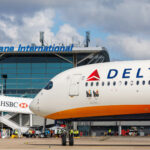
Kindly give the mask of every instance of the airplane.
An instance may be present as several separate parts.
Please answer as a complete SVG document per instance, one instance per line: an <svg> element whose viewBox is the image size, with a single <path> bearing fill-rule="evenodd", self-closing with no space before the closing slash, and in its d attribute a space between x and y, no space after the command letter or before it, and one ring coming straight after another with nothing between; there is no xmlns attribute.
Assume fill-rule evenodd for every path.
<svg viewBox="0 0 150 150"><path fill-rule="evenodd" d="M110 62L87 65L74 68L68 70L61 73L57 75L49 81L45 88L40 91L31 103L29 107L34 113L45 118L56 120L62 120L66 122L67 126L67 133L62 135L62 145L66 145L67 140L69 137L69 145L74 145L73 136L70 136L69 132L71 121L84 121L119 120L150 120L150 63L149 59L144 61L126 61Z"/></svg>

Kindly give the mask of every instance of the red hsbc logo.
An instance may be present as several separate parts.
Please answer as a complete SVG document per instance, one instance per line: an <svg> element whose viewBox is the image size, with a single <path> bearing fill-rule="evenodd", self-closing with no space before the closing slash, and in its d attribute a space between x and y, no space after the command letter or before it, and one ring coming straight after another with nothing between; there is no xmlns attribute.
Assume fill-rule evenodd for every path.
<svg viewBox="0 0 150 150"><path fill-rule="evenodd" d="M100 78L99 74L97 70L97 69L91 73L88 78L87 81L98 81Z"/></svg>
<svg viewBox="0 0 150 150"><path fill-rule="evenodd" d="M25 103L21 103L20 102L19 107L23 108L27 108L28 106L29 105Z"/></svg>

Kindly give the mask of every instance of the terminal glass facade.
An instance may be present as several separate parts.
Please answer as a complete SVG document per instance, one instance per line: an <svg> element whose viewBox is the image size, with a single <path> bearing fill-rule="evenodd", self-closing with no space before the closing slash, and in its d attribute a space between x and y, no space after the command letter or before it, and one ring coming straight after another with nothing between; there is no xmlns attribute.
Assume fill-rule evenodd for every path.
<svg viewBox="0 0 150 150"><path fill-rule="evenodd" d="M15 56L17 57L12 56L14 57L9 57L1 59L0 62L0 72L1 74L0 78L1 88L6 95L15 96L34 97L40 90L42 88L46 85L49 80L59 73L63 71L73 67L73 65L72 64L65 61L64 60L54 56L52 57L44 56L46 57L36 56ZM70 57L66 58L69 59L73 59Z"/></svg>
<svg viewBox="0 0 150 150"><path fill-rule="evenodd" d="M88 64L96 63L105 62L109 61L109 56L107 52L108 51L103 50L95 51L91 50L87 51L83 51L79 50L81 51L76 51L73 53L0 53L0 88L2 93L2 90L4 94L10 96L16 96L29 97L33 98L42 88L46 86L49 80L50 80L59 73L73 67L73 63L79 65L77 66Z"/></svg>

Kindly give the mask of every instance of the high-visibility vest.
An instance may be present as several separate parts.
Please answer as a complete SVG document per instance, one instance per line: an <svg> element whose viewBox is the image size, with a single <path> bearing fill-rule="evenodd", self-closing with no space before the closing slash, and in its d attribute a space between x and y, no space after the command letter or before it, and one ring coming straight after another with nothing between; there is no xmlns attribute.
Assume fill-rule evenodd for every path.
<svg viewBox="0 0 150 150"><path fill-rule="evenodd" d="M70 130L70 134L73 134L74 133L73 130Z"/></svg>
<svg viewBox="0 0 150 150"><path fill-rule="evenodd" d="M16 129L15 132L16 136L18 133L18 131Z"/></svg>

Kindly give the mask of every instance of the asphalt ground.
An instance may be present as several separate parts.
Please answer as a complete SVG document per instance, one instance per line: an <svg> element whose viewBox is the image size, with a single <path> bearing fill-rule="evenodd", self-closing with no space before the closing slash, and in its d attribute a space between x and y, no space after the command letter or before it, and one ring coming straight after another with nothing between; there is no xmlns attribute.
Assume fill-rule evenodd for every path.
<svg viewBox="0 0 150 150"><path fill-rule="evenodd" d="M74 140L75 145L73 146L61 146L61 139L59 138L28 138L14 139L8 138L10 139L0 139L0 149L22 150L47 150L45 149L50 150L150 150L150 137L115 137L111 136L109 137L89 137L75 138L75 142Z"/></svg>

